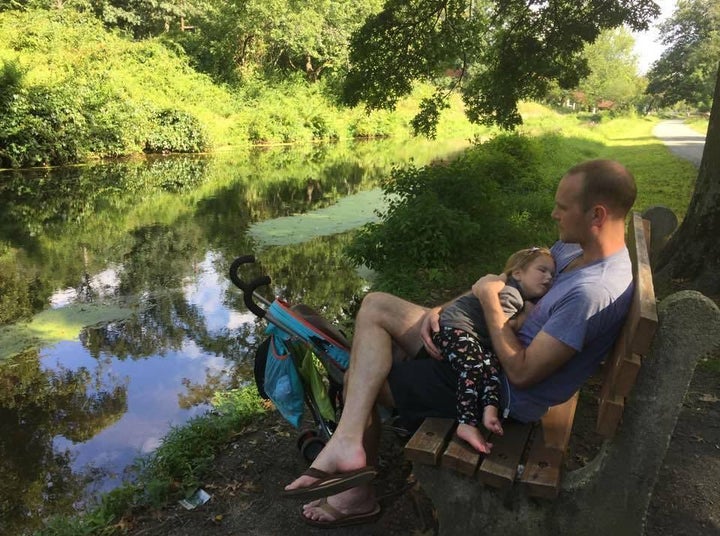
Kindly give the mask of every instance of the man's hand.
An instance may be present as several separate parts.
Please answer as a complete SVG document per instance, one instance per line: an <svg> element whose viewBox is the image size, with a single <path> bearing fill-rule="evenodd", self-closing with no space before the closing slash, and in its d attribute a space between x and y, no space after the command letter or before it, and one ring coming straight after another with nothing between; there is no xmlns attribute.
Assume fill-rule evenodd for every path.
<svg viewBox="0 0 720 536"><path fill-rule="evenodd" d="M432 334L439 332L439 316L442 309L440 307L436 307L427 310L421 324L420 334L425 348L430 356L441 361L442 356L439 350L432 341Z"/></svg>
<svg viewBox="0 0 720 536"><path fill-rule="evenodd" d="M488 305L488 300L498 301L498 296L500 292L506 284L507 278L505 274L496 275L492 274L487 274L479 279L472 287L472 291L475 296L480 302L484 306Z"/></svg>

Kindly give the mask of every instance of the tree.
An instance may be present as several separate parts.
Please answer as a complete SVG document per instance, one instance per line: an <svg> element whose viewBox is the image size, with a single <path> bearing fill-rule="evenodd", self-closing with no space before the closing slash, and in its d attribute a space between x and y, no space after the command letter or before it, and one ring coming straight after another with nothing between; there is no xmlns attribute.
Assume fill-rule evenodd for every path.
<svg viewBox="0 0 720 536"><path fill-rule="evenodd" d="M591 73L581 81L577 89L584 94L586 104L596 108L602 101L611 101L615 108L628 108L643 92L642 81L638 75L637 57L633 51L634 39L626 28L621 27L602 32L594 43L586 45L584 53Z"/></svg>
<svg viewBox="0 0 720 536"><path fill-rule="evenodd" d="M656 97L656 102L663 106L669 106L682 101L708 110L713 91L717 63L720 58L720 4L715 0L680 0L674 15L659 26L663 44L667 47L648 73L648 82L647 93Z"/></svg>
<svg viewBox="0 0 720 536"><path fill-rule="evenodd" d="M449 92L457 87L461 91L469 120L511 128L522 122L516 106L519 100L543 97L554 80L563 88L573 88L589 71L587 61L582 54L585 44L593 42L603 30L626 24L635 30L646 29L649 21L659 14L658 6L650 0L615 0L600 2L588 0L558 0L550 2L535 0L388 0L381 12L369 18L351 40L350 67L344 84L343 99L350 106L364 101L368 108L392 108L401 97L408 94L418 79L436 83L437 93L422 103L420 113L413 123L417 131L432 135L441 109L445 106Z"/></svg>
<svg viewBox="0 0 720 536"><path fill-rule="evenodd" d="M694 191L689 208L682 223L660 255L655 276L662 281L670 279L683 280L684 285L712 295L720 294L720 241L717 237L720 233L720 66L716 64L717 72L712 106L704 150Z"/></svg>
<svg viewBox="0 0 720 536"><path fill-rule="evenodd" d="M328 68L344 68L347 63L348 42L350 35L370 13L376 12L380 6L380 0L357 2L349 0L315 0L302 2L289 0L208 0L192 21L195 31L178 38L190 55L194 57L200 69L223 81L232 81L248 71L259 70L267 72L277 70L302 72L313 82Z"/></svg>

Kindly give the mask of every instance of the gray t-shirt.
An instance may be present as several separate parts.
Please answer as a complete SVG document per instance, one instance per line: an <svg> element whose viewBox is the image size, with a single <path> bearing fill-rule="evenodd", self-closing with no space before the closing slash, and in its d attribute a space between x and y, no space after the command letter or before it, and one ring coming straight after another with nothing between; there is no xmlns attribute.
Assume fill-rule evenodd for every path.
<svg viewBox="0 0 720 536"><path fill-rule="evenodd" d="M491 342L483 310L479 300L470 292L459 297L448 306L443 309L440 315L440 325L460 329L476 337L483 345L490 346ZM510 318L522 310L524 303L517 281L510 277L507 284L499 294L501 306L507 318Z"/></svg>
<svg viewBox="0 0 720 536"><path fill-rule="evenodd" d="M578 245L558 242L551 249L557 269L553 285L547 294L541 298L526 319L518 333L519 341L527 347L540 330L574 348L578 352L566 363L544 380L525 389L515 388L505 381L504 401L509 404L511 415L519 420L532 421L539 419L549 407L566 401L592 375L611 348L623 323L631 302L633 292L632 267L627 248L605 258L566 273L561 272L570 262L583 252Z"/></svg>

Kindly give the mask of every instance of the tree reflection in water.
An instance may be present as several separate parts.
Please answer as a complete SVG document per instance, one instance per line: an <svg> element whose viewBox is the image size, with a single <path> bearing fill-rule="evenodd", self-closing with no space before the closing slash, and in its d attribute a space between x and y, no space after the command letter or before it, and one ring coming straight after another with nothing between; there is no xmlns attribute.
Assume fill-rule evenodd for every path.
<svg viewBox="0 0 720 536"><path fill-rule="evenodd" d="M401 140L331 146L313 146L225 153L209 157L169 157L68 168L3 173L0 182L0 325L18 323L52 307L122 305L134 310L122 320L98 323L67 336L65 352L54 346L26 351L4 361L0 353L0 534L13 534L39 525L47 515L71 511L84 497L87 481L77 470L77 459L114 455L129 464L134 456L151 450L171 424L179 424L200 410L214 391L251 382L253 349L266 326L248 313L237 290L228 283L227 270L235 256L254 252L258 262L249 269L248 278L265 273L273 278L271 288L261 290L269 298L279 295L293 304L303 302L319 310L331 321L345 324L366 284L341 252L351 237L346 234L318 238L299 244L261 249L245 234L251 223L328 206L347 195L373 188L391 167L413 158L418 165L456 150L461 144ZM112 377L111 372L128 377L127 383Z"/></svg>
<svg viewBox="0 0 720 536"><path fill-rule="evenodd" d="M55 451L54 440L59 435L76 442L85 441L118 420L127 409L126 385L118 383L97 391L98 379L86 369L71 370L61 367L54 370L42 369L37 349L16 356L0 364L0 476L0 534L20 534L20 527L38 527L41 519L52 514L69 511L81 498L84 485L82 476L72 473L70 453Z"/></svg>

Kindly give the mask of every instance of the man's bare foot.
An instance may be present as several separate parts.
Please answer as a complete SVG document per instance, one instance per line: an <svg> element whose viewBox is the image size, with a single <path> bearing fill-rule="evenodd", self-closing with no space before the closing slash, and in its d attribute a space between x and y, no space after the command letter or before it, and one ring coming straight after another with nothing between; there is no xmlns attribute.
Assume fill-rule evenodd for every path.
<svg viewBox="0 0 720 536"><path fill-rule="evenodd" d="M370 513L377 509L378 504L372 486L360 486L338 494L330 496L325 499L319 499L303 505L301 515L310 520L332 524L344 518L356 516ZM326 501L331 508L324 508L322 503Z"/></svg>
<svg viewBox="0 0 720 536"><path fill-rule="evenodd" d="M503 430L502 426L501 421L498 414L498 408L491 405L486 405L483 411L483 424L485 428L495 434L499 435L503 435Z"/></svg>
<svg viewBox="0 0 720 536"><path fill-rule="evenodd" d="M468 424L460 423L457 428L457 435L462 439L469 443L473 448L482 453L489 454L493 445L486 441L478 428Z"/></svg>
<svg viewBox="0 0 720 536"><path fill-rule="evenodd" d="M330 473L342 473L360 469L366 466L366 457L365 452L361 444L356 444L343 438L336 433L325 446L314 461L311 466L317 469ZM284 488L286 490L290 490L308 487L314 484L319 479L306 475L302 475Z"/></svg>

